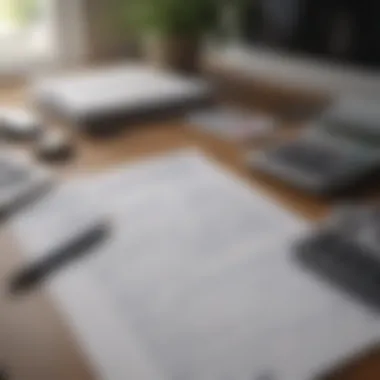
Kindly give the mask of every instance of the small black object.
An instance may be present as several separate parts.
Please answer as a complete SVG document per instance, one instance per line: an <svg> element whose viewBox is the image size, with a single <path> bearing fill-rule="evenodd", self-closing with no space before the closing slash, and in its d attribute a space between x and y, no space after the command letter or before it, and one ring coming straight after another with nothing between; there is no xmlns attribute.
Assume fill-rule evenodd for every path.
<svg viewBox="0 0 380 380"><path fill-rule="evenodd" d="M41 160L53 162L62 162L67 160L71 158L74 153L74 146L72 141L68 137L61 133L57 131L52 131L44 134L38 142L36 148L36 153L37 157Z"/></svg>
<svg viewBox="0 0 380 380"><path fill-rule="evenodd" d="M40 260L22 269L11 278L9 284L9 289L11 293L17 295L34 290L38 286L45 280L66 265L81 258L87 254L106 237L108 229L106 225L99 225L71 242L69 245L52 253L47 257Z"/></svg>
<svg viewBox="0 0 380 380"><path fill-rule="evenodd" d="M303 142L302 144L292 143L294 144L284 145L273 152L273 158L280 160L290 165L293 165L301 170L309 171L312 175L325 175L332 174L338 169L337 167L341 160L341 155L339 151L333 150L327 146Z"/></svg>
<svg viewBox="0 0 380 380"><path fill-rule="evenodd" d="M0 380L10 380L10 378L8 374L5 370L6 369L0 369Z"/></svg>
<svg viewBox="0 0 380 380"><path fill-rule="evenodd" d="M380 227L375 224L380 211L368 209L368 210L359 209L352 211L335 221L330 222L323 228L319 230L298 244L296 248L296 259L305 268L316 274L334 286L342 290L349 295L369 307L380 311L380 246L377 231Z"/></svg>

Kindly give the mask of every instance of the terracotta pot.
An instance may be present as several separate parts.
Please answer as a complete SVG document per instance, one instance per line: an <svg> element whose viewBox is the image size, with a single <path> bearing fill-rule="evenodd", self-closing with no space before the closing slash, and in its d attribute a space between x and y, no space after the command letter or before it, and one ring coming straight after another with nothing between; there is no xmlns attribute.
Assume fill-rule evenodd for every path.
<svg viewBox="0 0 380 380"><path fill-rule="evenodd" d="M201 48L200 38L176 37L152 37L146 40L145 47L145 54L148 60L153 64L159 67L184 72L191 73L198 72L200 68Z"/></svg>

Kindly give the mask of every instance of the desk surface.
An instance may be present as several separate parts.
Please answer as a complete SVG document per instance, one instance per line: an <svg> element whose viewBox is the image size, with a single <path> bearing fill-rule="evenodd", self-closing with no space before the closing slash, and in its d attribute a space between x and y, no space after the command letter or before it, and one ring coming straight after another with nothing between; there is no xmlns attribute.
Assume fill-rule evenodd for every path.
<svg viewBox="0 0 380 380"><path fill-rule="evenodd" d="M11 379L22 380L91 380L97 378L90 371L85 358L75 344L75 339L45 292L38 292L21 299L13 299L4 292L4 281L11 272L23 260L16 244L5 227L0 233L0 277L2 289L0 300L0 366L4 363L11 373ZM256 173L252 173L245 167L242 157L244 149L189 130L182 122L174 121L131 128L119 135L105 140L92 140L87 138L77 137L78 151L76 158L68 165L56 169L63 180L87 172L100 172L122 162L130 162L183 147L196 146L252 183L253 188L263 188L268 195L288 209L307 219L316 220L324 217L332 206L328 202L309 197L276 181ZM355 365L350 370L335 378L345 380L379 379L380 375L380 354L375 353ZM0 94L0 104L8 104L20 101L22 97L20 91L8 91ZM286 136L292 135L292 131L288 129L278 132Z"/></svg>

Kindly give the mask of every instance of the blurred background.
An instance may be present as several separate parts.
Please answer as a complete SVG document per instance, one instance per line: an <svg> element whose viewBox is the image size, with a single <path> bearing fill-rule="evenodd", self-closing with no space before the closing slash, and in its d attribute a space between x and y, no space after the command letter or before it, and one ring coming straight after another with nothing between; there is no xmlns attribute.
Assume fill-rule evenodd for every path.
<svg viewBox="0 0 380 380"><path fill-rule="evenodd" d="M380 60L380 50L379 46L380 28L377 18L380 10L378 2L369 0L358 2L350 0L319 1L309 0L245 0L231 1L225 0L204 2L205 6L183 4L179 13L171 0L146 0L142 2L119 0L0 0L0 73L28 72L45 67L58 67L124 58L143 54L158 57L154 52L163 50L162 38L159 46L147 42L148 36L166 33L166 46L168 41L173 54L175 40L200 40L207 49L202 49L202 58L239 73L243 72L253 77L273 78L273 82L300 86L325 91L363 90L372 93L378 91L378 83L373 83ZM192 60L194 55L194 43L180 44L187 53L187 61ZM212 4L214 15L210 18L197 17Z"/></svg>
<svg viewBox="0 0 380 380"><path fill-rule="evenodd" d="M3 175L10 190L6 195L5 209L19 202L19 193L12 190L13 181L28 193L35 185L55 189L55 176L65 183L93 172L107 173L110 169L180 149L195 146L239 177L232 176L232 186L240 176L247 180L253 194L257 190L268 195L269 203L261 205L261 196L257 201L264 215L271 215L272 203L279 206L270 225L288 226L281 216L282 208L298 222L317 224L346 201L379 202L379 187L366 180L375 178L380 168L380 115L378 104L380 92L380 42L380 0L0 0L0 153L4 153ZM0 380L3 367L21 375L12 379L90 379L71 341L67 341L67 327L41 292L32 292L24 304L0 296L0 347ZM379 320L364 313L358 324L341 308L337 319L326 317L327 330L322 317L321 354L335 340L337 352L353 337L363 339L369 349L369 363L358 364L356 358L348 372L337 379L379 379L380 356L377 347L373 351L360 327L373 339L378 326L366 323ZM378 235L371 218L355 208L326 223L326 228L337 222L339 237L351 239L369 227L369 250L380 271ZM5 232L0 238L0 279L16 272L24 262L14 238ZM151 199L141 198L142 215L148 207L161 224L161 195L154 192L161 177L152 172L152 184L143 189ZM226 225L218 218L215 227L226 226L237 209L237 225L253 239L243 207L225 210ZM205 199L216 213L244 197L227 198L214 206L219 190L211 192L201 184ZM360 240L358 251L346 250L348 263L353 263L354 279L376 278L356 270L357 262L349 257L361 252ZM210 232L204 233L219 244L225 232ZM283 346L272 340L273 347L288 351L289 337ZM237 248L242 242L239 227L234 228ZM255 318L235 313L245 320L247 329ZM101 200L114 201L113 187ZM18 163L18 152L26 156L28 165ZM304 304L319 302L319 296L311 295ZM178 215L186 221L193 210L186 210ZM123 198L114 210L126 211ZM46 238L45 225L41 223L41 242ZM129 199L129 188L116 191ZM286 315L290 308L286 302L279 310ZM277 265L268 265L268 278L277 276L270 271ZM264 372L256 380L273 380ZM140 242L148 242L152 227ZM247 304L255 302L247 291ZM378 207L372 217L380 220ZM268 244L276 241L269 232ZM333 368L318 368L322 374ZM72 215L68 212L69 235ZM252 221L263 216L255 212ZM352 316L360 308L355 303ZM334 265L344 267L338 260ZM273 281L281 289L281 282ZM335 368L340 372L340 361ZM23 235L18 241L27 241Z"/></svg>

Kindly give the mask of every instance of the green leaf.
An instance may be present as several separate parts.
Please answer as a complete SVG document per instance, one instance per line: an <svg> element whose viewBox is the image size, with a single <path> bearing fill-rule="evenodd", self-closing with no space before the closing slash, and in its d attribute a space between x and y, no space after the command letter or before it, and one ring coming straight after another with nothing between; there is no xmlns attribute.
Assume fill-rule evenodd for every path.
<svg viewBox="0 0 380 380"><path fill-rule="evenodd" d="M149 33L151 32L155 33L185 36L198 36L216 28L219 18L218 14L225 1L219 0L125 0L124 6L122 12L122 16L126 25L139 32Z"/></svg>

